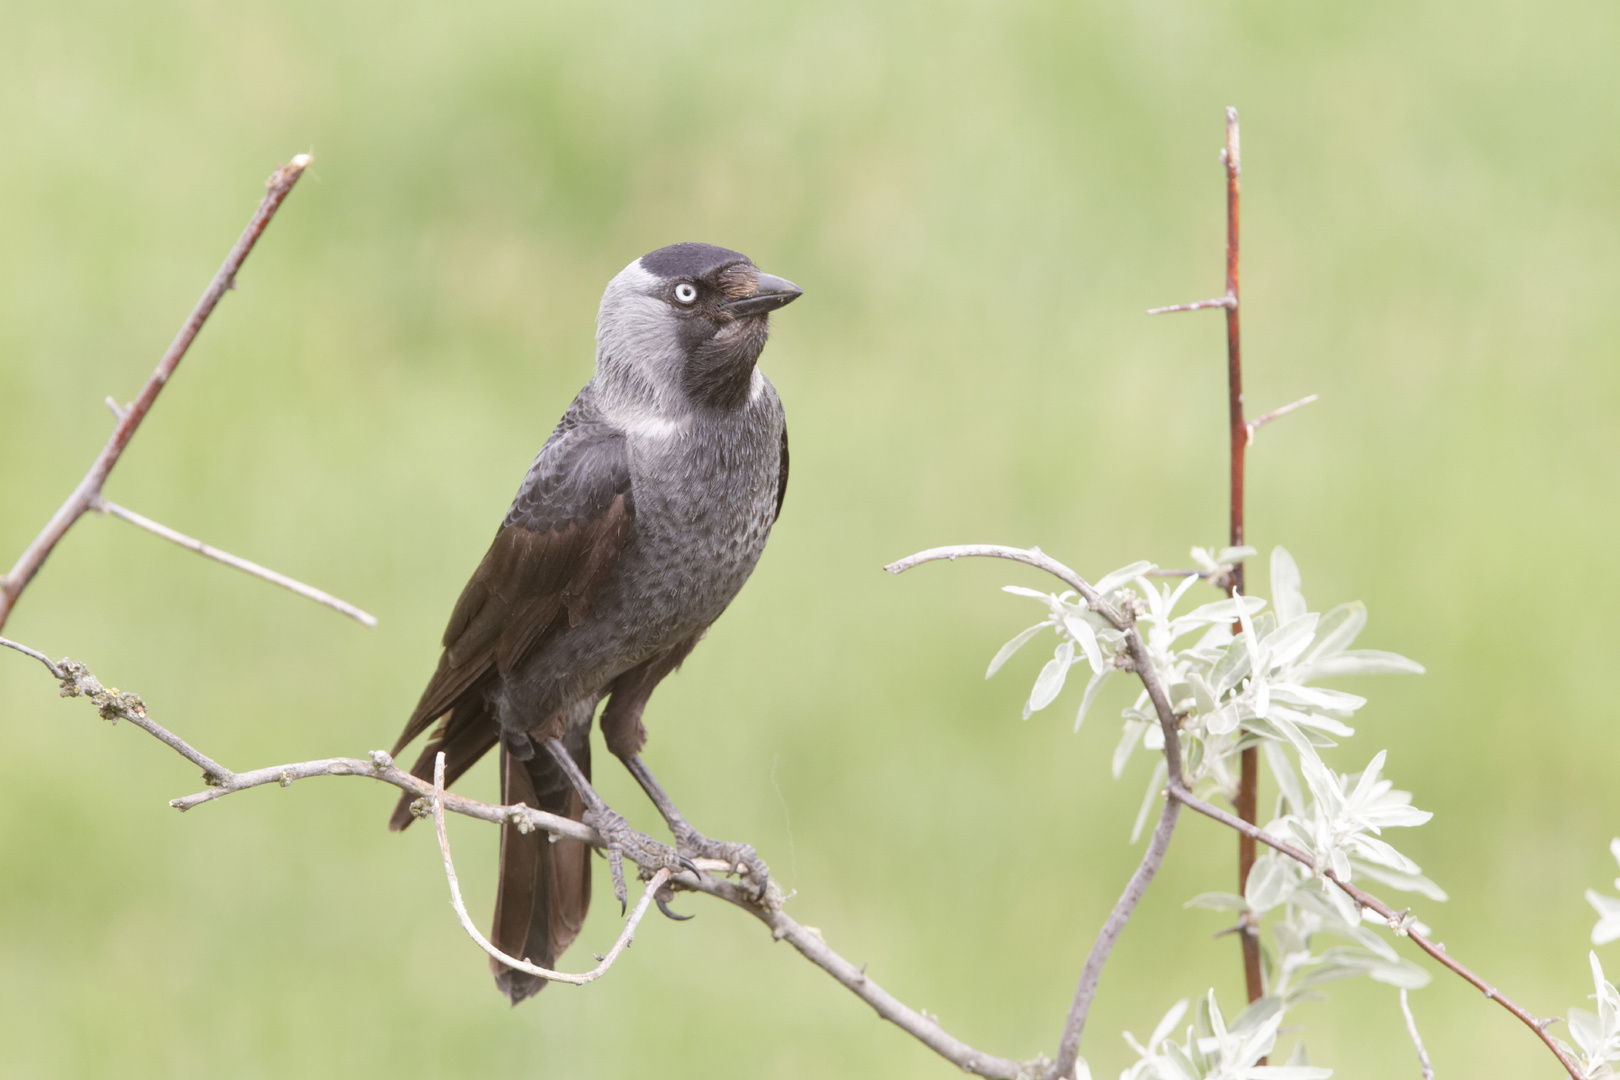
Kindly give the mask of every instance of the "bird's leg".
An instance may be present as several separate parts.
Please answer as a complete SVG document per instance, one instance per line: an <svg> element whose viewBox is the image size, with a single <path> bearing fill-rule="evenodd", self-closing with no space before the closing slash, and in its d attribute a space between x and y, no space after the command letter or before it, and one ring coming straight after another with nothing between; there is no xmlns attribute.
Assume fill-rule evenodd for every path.
<svg viewBox="0 0 1620 1080"><path fill-rule="evenodd" d="M676 852L687 858L705 858L722 860L732 867L734 872L746 873L756 890L756 900L765 899L769 878L768 866L757 856L754 848L749 844L716 841L704 836L691 826L638 755L632 754L622 758L626 766L663 816L676 841Z"/></svg>
<svg viewBox="0 0 1620 1080"><path fill-rule="evenodd" d="M627 855L646 877L665 867L677 872L696 869L688 859L675 850L630 827L624 817L611 809L594 790L559 738L547 738L544 745L561 768L585 804L584 823L596 829L605 838L616 898L621 902L621 915L627 907L627 891L623 874L623 860Z"/></svg>

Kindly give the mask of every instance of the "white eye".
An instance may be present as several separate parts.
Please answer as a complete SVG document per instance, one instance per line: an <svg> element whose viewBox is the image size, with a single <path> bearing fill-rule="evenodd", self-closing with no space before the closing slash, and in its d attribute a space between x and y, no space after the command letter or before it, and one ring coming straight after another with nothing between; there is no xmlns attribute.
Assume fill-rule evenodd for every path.
<svg viewBox="0 0 1620 1080"><path fill-rule="evenodd" d="M684 305L691 305L697 297L696 287L689 283L683 282L676 285L674 292L675 300Z"/></svg>

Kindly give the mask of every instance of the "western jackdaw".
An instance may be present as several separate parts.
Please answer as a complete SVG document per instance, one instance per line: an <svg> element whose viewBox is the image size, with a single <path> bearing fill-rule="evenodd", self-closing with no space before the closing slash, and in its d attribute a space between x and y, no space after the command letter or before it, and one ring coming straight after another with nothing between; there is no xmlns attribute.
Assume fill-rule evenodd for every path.
<svg viewBox="0 0 1620 1080"><path fill-rule="evenodd" d="M788 476L788 445L783 409L773 384L755 367L768 335L768 314L802 294L794 283L760 272L744 254L704 244L683 242L646 254L612 278L598 315L596 370L540 450L494 540L451 613L438 666L394 749L395 754L439 720L412 773L431 780L436 753L445 753L447 784L499 744L502 799L590 822L609 839L619 899L624 900L618 856L623 852L645 864L651 846L602 803L589 786L591 721L603 697L602 731L607 748L623 761L663 814L677 842L665 862L704 856L744 867L763 894L765 869L746 845L711 842L685 822L638 756L647 736L640 716L655 686L679 665L748 579L781 508ZM589 849L584 843L502 827L499 884L491 939L505 953L550 969L581 929L590 899ZM498 986L516 1003L540 990L545 980L491 961ZM405 795L389 821L395 831L411 823L411 796Z"/></svg>

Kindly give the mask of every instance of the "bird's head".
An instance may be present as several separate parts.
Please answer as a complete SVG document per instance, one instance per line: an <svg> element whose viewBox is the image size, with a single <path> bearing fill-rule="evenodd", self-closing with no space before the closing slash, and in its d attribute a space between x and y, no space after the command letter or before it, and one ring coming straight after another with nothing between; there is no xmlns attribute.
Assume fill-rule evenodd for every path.
<svg viewBox="0 0 1620 1080"><path fill-rule="evenodd" d="M749 398L756 363L768 337L768 314L797 298L802 291L790 281L761 272L745 255L703 243L679 243L656 250L631 263L608 284L598 316L598 373L638 396L648 395L666 409L681 405L723 409L736 408Z"/></svg>

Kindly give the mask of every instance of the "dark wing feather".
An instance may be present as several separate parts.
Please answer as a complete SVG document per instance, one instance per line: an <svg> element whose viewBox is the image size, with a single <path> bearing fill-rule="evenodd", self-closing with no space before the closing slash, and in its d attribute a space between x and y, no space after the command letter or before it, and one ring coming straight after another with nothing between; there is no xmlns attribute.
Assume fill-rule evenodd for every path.
<svg viewBox="0 0 1620 1080"><path fill-rule="evenodd" d="M779 518L784 500L788 482L789 470L789 453L787 429L785 423L782 430L780 446L778 485L775 514L772 522Z"/></svg>
<svg viewBox="0 0 1620 1080"><path fill-rule="evenodd" d="M590 403L588 387L576 400L537 457L490 548L458 600L445 631L440 662L394 749L396 754L437 719L493 677L513 672L547 635L578 624L628 540L635 516L624 434L601 420Z"/></svg>

